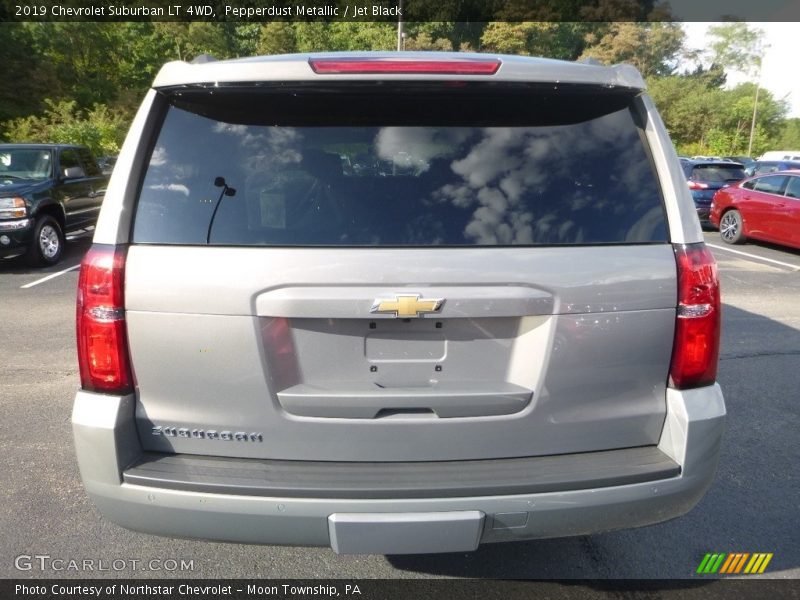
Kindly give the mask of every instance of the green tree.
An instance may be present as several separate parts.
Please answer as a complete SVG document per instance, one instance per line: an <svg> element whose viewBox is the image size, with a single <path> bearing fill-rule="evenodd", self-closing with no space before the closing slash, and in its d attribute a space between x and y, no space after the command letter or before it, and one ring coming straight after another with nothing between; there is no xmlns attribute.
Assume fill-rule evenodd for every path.
<svg viewBox="0 0 800 600"><path fill-rule="evenodd" d="M453 51L452 42L446 38L441 38L433 39L429 33L422 31L415 36L406 38L404 48L410 51L416 50L427 51Z"/></svg>
<svg viewBox="0 0 800 600"><path fill-rule="evenodd" d="M297 41L295 31L291 23L279 21L273 21L266 24L261 27L258 41L256 48L257 53L261 55L270 55L277 54L292 53L297 51Z"/></svg>
<svg viewBox="0 0 800 600"><path fill-rule="evenodd" d="M117 37L113 24L94 22L50 22L36 24L40 26L31 30L35 43L40 49L56 73L61 87L60 94L75 101L79 108L87 108L97 103L104 103L114 96L118 88L114 69L109 67L116 64L119 55Z"/></svg>
<svg viewBox="0 0 800 600"><path fill-rule="evenodd" d="M745 23L739 22L732 22L709 27L708 34L712 39L709 45L709 53L713 63L721 64L724 68L752 75L756 74L760 70L762 57L765 46L763 30L752 27Z"/></svg>
<svg viewBox="0 0 800 600"><path fill-rule="evenodd" d="M792 118L784 121L781 125L778 134L775 136L773 144L775 148L784 149L800 149L800 118Z"/></svg>
<svg viewBox="0 0 800 600"><path fill-rule="evenodd" d="M293 25L297 42L297 51L302 52L318 52L334 49L330 29L330 24L321 22L295 22Z"/></svg>
<svg viewBox="0 0 800 600"><path fill-rule="evenodd" d="M485 27L485 23L431 22L406 22L403 27L406 34L405 46L406 50L440 50L444 51L475 48L479 46L480 35Z"/></svg>
<svg viewBox="0 0 800 600"><path fill-rule="evenodd" d="M31 29L37 24L21 23L0 23L0 54L3 58L4 85L0 86L0 122L41 111L44 107L42 100L46 94L60 94L61 83L53 66L35 42ZM0 139L4 133L0 128Z"/></svg>
<svg viewBox="0 0 800 600"><path fill-rule="evenodd" d="M718 112L722 109L724 101L722 91L715 88L709 88L701 81L687 76L668 76L648 79L648 91L657 107L674 143L680 147L696 142L704 144L707 133L714 127ZM700 154L699 150L691 154Z"/></svg>
<svg viewBox="0 0 800 600"><path fill-rule="evenodd" d="M733 88L724 92L725 102L725 109L721 112L720 117L721 123L731 129L735 123L744 122L748 128L751 122L753 109L753 100L755 93L755 84L749 82L740 84ZM777 100L769 90L760 89L757 117L757 124L763 128L765 135L771 138L777 136L788 112L788 103L784 100Z"/></svg>
<svg viewBox="0 0 800 600"><path fill-rule="evenodd" d="M528 23L492 22L486 27L481 38L481 49L491 52L495 52L507 54L528 54L526 46L527 46L529 34L533 23Z"/></svg>
<svg viewBox="0 0 800 600"><path fill-rule="evenodd" d="M237 31L232 23L218 23L195 21L193 22L159 22L154 24L158 38L167 41L171 47L170 59L189 61L201 54L209 54L218 59L223 59L237 57L241 42L237 35Z"/></svg>
<svg viewBox="0 0 800 600"><path fill-rule="evenodd" d="M538 56L568 60L575 60L584 52L588 35L599 30L600 25L589 23L563 22L492 22L487 25L481 38L481 49L492 52Z"/></svg>
<svg viewBox="0 0 800 600"><path fill-rule="evenodd" d="M701 81L706 87L721 88L725 85L727 78L723 66L717 63L712 63L709 67L705 67L701 64L697 66L694 70L687 73L687 76Z"/></svg>
<svg viewBox="0 0 800 600"><path fill-rule="evenodd" d="M709 86L702 78L686 75L649 79L648 91L656 104L674 142L682 152L689 154L737 155L746 153L748 148L752 116L752 101L755 85L751 83L741 84L729 90ZM777 99L767 90L762 90L759 104L760 108L754 130L752 153L759 154L769 147L782 130L788 108L786 101Z"/></svg>
<svg viewBox="0 0 800 600"><path fill-rule="evenodd" d="M74 143L86 145L97 155L117 154L120 148L129 124L128 119L103 105L97 105L87 112L77 109L75 101L63 101L55 102L46 98L44 102L46 107L43 116L31 116L15 119L4 124L8 136L18 142L49 143Z"/></svg>
<svg viewBox="0 0 800 600"><path fill-rule="evenodd" d="M345 51L354 50L396 50L396 24L380 22L340 22L332 22L328 28L330 36L330 45L328 49Z"/></svg>
<svg viewBox="0 0 800 600"><path fill-rule="evenodd" d="M258 23L252 23L230 24L229 22L228 27L232 30L230 34L233 48L237 57L250 56L257 54L257 46L260 40L261 30L262 26Z"/></svg>
<svg viewBox="0 0 800 600"><path fill-rule="evenodd" d="M587 37L588 48L582 53L581 58L594 58L605 64L627 63L635 66L646 77L657 75L663 76L672 74L675 70L678 56L683 48L685 34L678 23L649 23L615 22L610 24L604 34L590 33Z"/></svg>

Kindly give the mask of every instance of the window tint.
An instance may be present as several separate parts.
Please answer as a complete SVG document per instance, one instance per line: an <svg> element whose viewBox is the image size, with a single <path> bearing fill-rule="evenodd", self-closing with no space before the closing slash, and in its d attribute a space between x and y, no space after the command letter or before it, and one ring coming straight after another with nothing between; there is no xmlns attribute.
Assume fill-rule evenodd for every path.
<svg viewBox="0 0 800 600"><path fill-rule="evenodd" d="M50 177L52 165L52 156L49 150L25 148L14 148L0 151L0 178L4 175L10 175L16 178L31 179L45 179ZM13 182L9 177L8 183Z"/></svg>
<svg viewBox="0 0 800 600"><path fill-rule="evenodd" d="M136 210L133 238L134 243L192 244L253 245L320 246L466 246L667 242L667 232L659 186L631 111L617 106L610 114L583 114L549 123L528 99L519 115L535 115L535 125L515 116L519 124L507 124L514 110L504 111L500 100L472 103L465 107L482 126L448 122L447 114L456 114L457 98L401 98L371 115L352 108L352 100L339 96L309 114L314 123L305 125L301 114L294 123L268 122L266 101L228 107L222 112L208 106L170 106L150 159ZM429 110L413 122L408 102ZM217 178L224 178L226 187L215 187ZM563 110L563 104L553 103L551 110Z"/></svg>
<svg viewBox="0 0 800 600"><path fill-rule="evenodd" d="M792 198L800 198L800 177L790 176L789 180L786 188L785 195Z"/></svg>
<svg viewBox="0 0 800 600"><path fill-rule="evenodd" d="M83 168L78 156L78 153L73 149L63 149L60 154L60 161L61 175L64 175L66 169L77 167Z"/></svg>
<svg viewBox="0 0 800 600"><path fill-rule="evenodd" d="M775 163L761 163L763 164L758 164L754 170L754 174L759 174L775 172L780 170L779 165Z"/></svg>
<svg viewBox="0 0 800 600"><path fill-rule="evenodd" d="M691 177L693 180L711 182L728 183L738 181L745 178L744 169L737 165L732 166L713 164L701 164L694 166Z"/></svg>
<svg viewBox="0 0 800 600"><path fill-rule="evenodd" d="M87 175L91 177L96 177L102 175L101 171L92 155L87 149L83 148L78 151L83 164L84 169Z"/></svg>
<svg viewBox="0 0 800 600"><path fill-rule="evenodd" d="M787 178L786 176L768 176L759 178L755 181L754 190L767 193L778 194L782 194L783 187Z"/></svg>

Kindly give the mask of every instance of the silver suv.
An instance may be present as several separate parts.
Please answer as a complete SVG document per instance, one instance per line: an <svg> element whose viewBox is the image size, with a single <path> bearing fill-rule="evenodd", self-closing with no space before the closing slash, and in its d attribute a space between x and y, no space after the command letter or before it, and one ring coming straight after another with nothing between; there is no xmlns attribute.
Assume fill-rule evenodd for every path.
<svg viewBox="0 0 800 600"><path fill-rule="evenodd" d="M163 535L258 543L330 546L338 553L412 553L474 550L480 543L583 534L655 523L685 514L713 481L726 414L716 375L721 318L716 264L704 244L691 196L667 133L635 69L506 56L424 53L279 55L192 65L178 61L162 67L131 128L110 182L92 246L82 263L78 295L77 332L82 387L75 399L73 422L77 456L86 490L104 515L127 528Z"/></svg>

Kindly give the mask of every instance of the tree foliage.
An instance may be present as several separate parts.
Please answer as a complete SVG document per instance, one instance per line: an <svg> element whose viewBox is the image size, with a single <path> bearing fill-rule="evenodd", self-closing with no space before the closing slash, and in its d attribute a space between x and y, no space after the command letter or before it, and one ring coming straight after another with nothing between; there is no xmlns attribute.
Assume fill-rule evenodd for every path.
<svg viewBox="0 0 800 600"><path fill-rule="evenodd" d="M43 98L49 94L60 94L61 83L53 66L47 59L31 32L29 24L0 23L0 54L3 58L2 62L5 84L0 87L0 123L10 119L41 112L44 107ZM0 124L0 136L2 136L2 128Z"/></svg>
<svg viewBox="0 0 800 600"><path fill-rule="evenodd" d="M732 22L709 27L708 34L712 39L709 45L709 52L713 62L722 65L723 67L751 75L755 75L760 69L763 52L765 48L763 30L752 27L745 23L739 22Z"/></svg>
<svg viewBox="0 0 800 600"><path fill-rule="evenodd" d="M586 48L588 36L595 34L601 28L598 24L575 22L494 22L487 25L481 38L481 49L485 51L513 54L540 56L568 60L576 60Z"/></svg>
<svg viewBox="0 0 800 600"><path fill-rule="evenodd" d="M659 110L673 141L681 152L692 155L741 155L747 153L755 90L754 83L743 83L729 90L707 85L703 80L688 75L650 79L648 90ZM770 92L762 89L759 98L759 104L753 146L753 154L758 155L769 149L783 129L788 106L784 100L776 100Z"/></svg>
<svg viewBox="0 0 800 600"><path fill-rule="evenodd" d="M118 153L128 127L128 119L123 115L112 111L103 105L97 105L89 110L77 110L75 101L59 101L45 100L44 115L18 118L7 123L7 135L16 142L43 143L70 143L86 145L97 155L114 155Z"/></svg>
<svg viewBox="0 0 800 600"><path fill-rule="evenodd" d="M588 48L582 53L582 58L594 58L605 64L627 63L636 66L644 77L671 75L675 70L678 56L683 47L685 35L679 23L645 23L615 22L610 24L602 35L595 33L588 34Z"/></svg>
<svg viewBox="0 0 800 600"><path fill-rule="evenodd" d="M0 53L8 85L0 87L0 139L10 141L84 142L101 154L116 152L135 110L160 67L167 61L192 59L200 54L211 54L221 59L252 55L333 50L394 50L398 41L396 23L360 22L272 22L262 23L209 22L144 22L0 23ZM747 83L728 89L725 82L731 70L755 74L764 46L763 32L743 23L728 23L710 28L708 48L695 53L706 62L685 74L675 70L683 51L684 34L677 22L636 22L664 8L654 0L602 0L590 7L572 0L502 0L509 17L504 23L448 22L435 17L443 10L453 15L459 2L499 11L499 0L439 0L425 5L430 20L404 23L406 50L465 50L539 56L569 60L591 57L605 64L632 63L640 69L678 149L689 154L740 154L747 150L756 85ZM764 89L760 90L754 145L755 154L773 147L800 148L800 119L786 119L787 105ZM573 21L564 18L574 13Z"/></svg>
<svg viewBox="0 0 800 600"><path fill-rule="evenodd" d="M779 132L774 141L774 147L778 149L800 149L800 118L794 118L784 121Z"/></svg>

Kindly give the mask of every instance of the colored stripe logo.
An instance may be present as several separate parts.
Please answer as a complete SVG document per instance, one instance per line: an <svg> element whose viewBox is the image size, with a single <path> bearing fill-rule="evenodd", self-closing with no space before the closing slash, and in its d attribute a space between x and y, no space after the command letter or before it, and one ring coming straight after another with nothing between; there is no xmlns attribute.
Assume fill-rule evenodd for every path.
<svg viewBox="0 0 800 600"><path fill-rule="evenodd" d="M773 553L707 553L704 557L697 569L696 573L701 574L763 574L767 566L773 557Z"/></svg>

